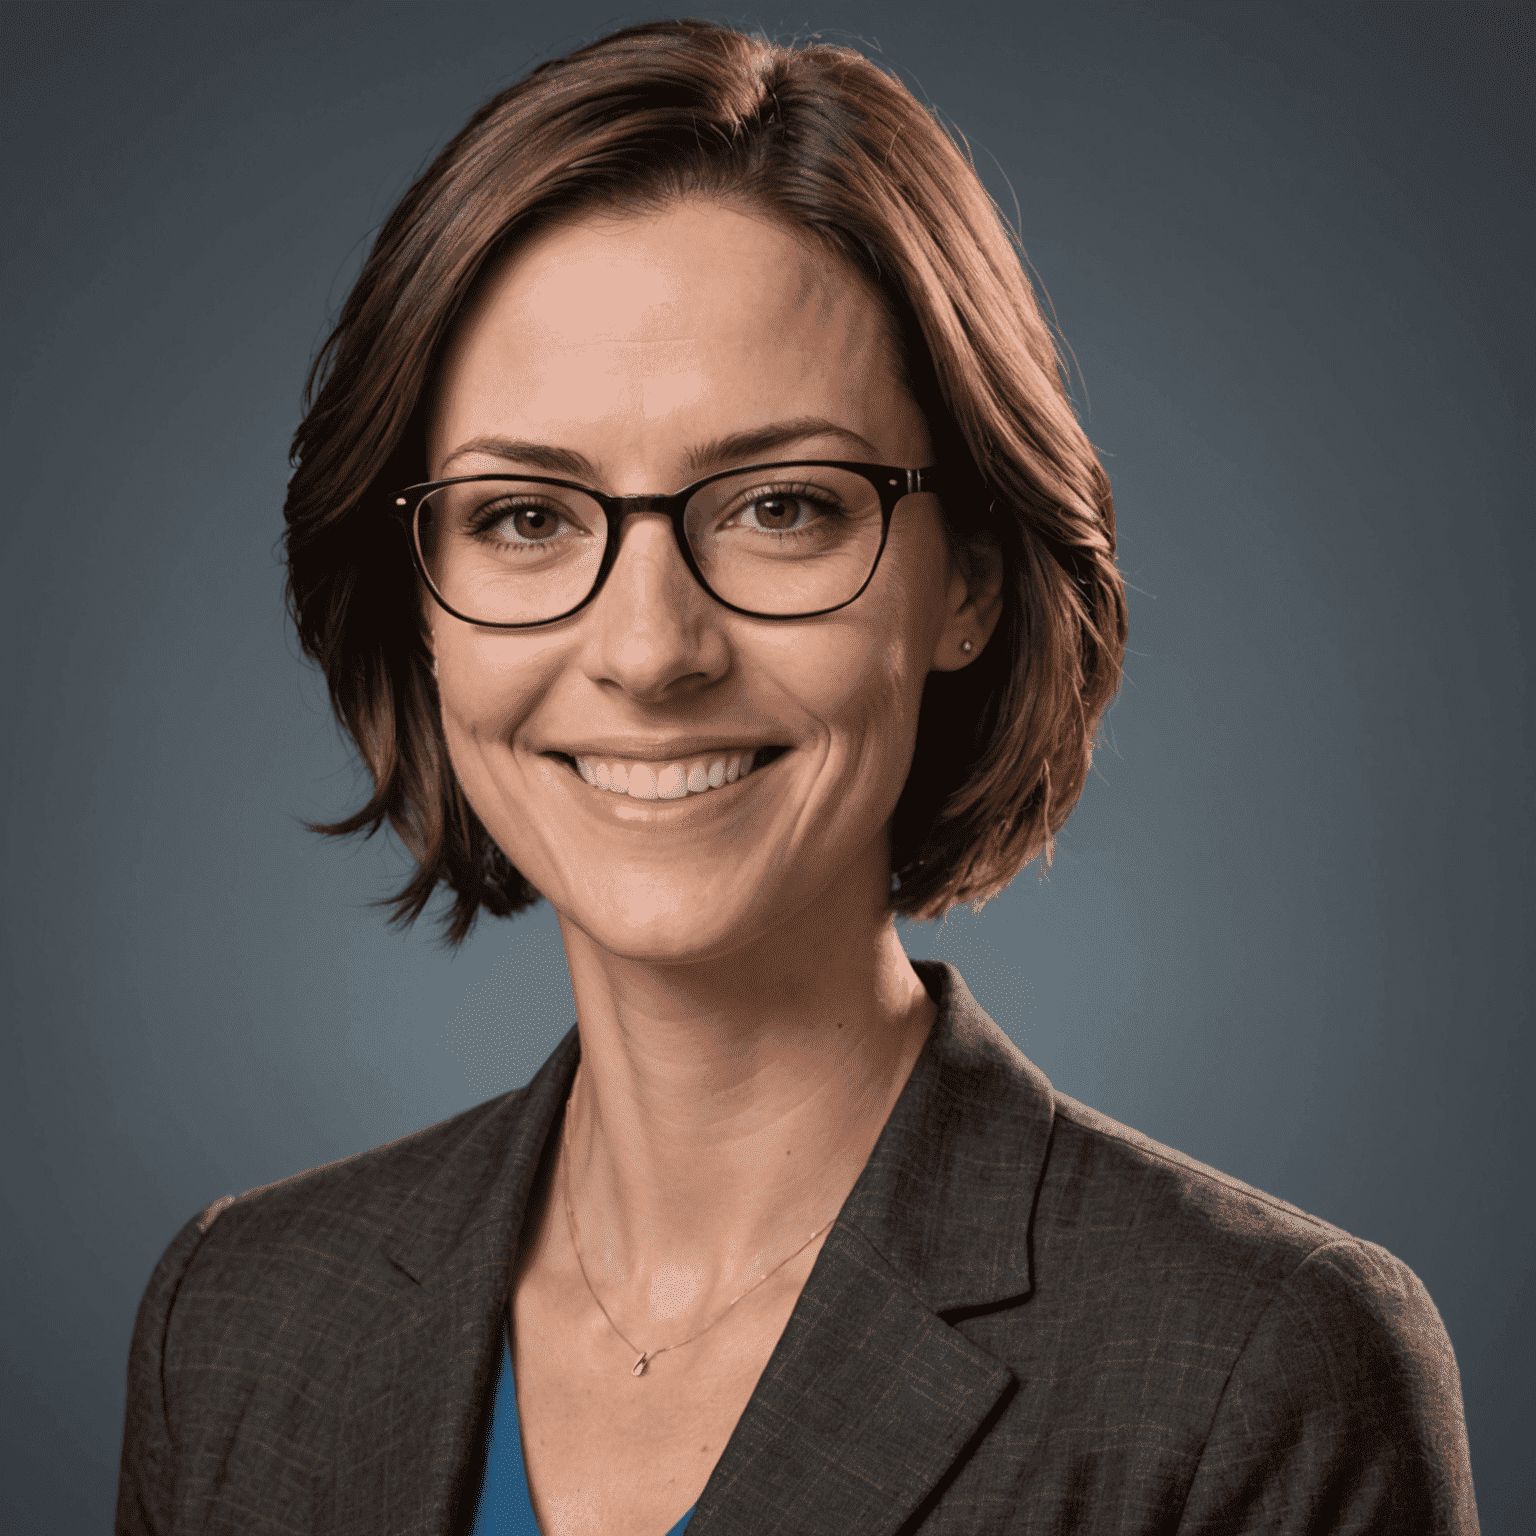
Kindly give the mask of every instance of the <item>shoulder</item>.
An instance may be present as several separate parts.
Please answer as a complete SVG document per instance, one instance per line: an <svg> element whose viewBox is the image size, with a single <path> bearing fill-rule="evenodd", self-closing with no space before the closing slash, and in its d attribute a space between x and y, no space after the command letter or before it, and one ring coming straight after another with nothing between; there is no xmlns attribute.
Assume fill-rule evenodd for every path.
<svg viewBox="0 0 1536 1536"><path fill-rule="evenodd" d="M1201 1313L1203 1332L1240 1340L1280 1288L1316 1273L1380 1298L1383 1307L1417 1287L1405 1265L1331 1222L1178 1151L1058 1091L973 998L952 966L923 973L940 1003L940 1018L879 1153L897 1172L872 1192L860 1219L877 1247L894 1257L941 1310L994 1305L1029 1294L1034 1311L1077 1306L1128 1324L1137 1312L1187 1304ZM1326 1250L1338 1256L1332 1270L1321 1257Z"/></svg>
<svg viewBox="0 0 1536 1536"><path fill-rule="evenodd" d="M1288 1529L1297 1512L1335 1499L1349 1529L1463 1532L1476 1528L1458 1369L1443 1322L1419 1276L1393 1253L1054 1092L1050 1143L1034 1196L1030 1292L1023 1305L966 1329L1009 1359L1043 1423L1093 1434L1107 1403L1181 1492L1190 1529Z"/></svg>
<svg viewBox="0 0 1536 1536"><path fill-rule="evenodd" d="M1230 1321L1242 1340L1267 1312L1271 1328L1283 1317L1298 1351L1349 1348L1366 1338L1410 1349L1430 1334L1443 1338L1443 1327L1424 1286L1408 1265L1381 1246L1177 1151L1064 1096L1058 1095L1051 1156L1038 1213L1045 1241L1075 1232L1097 1263L1113 1256L1126 1289L1177 1275L1184 1286L1198 1289L1204 1305L1215 1310L1224 1294L1244 1299Z"/></svg>
<svg viewBox="0 0 1536 1536"><path fill-rule="evenodd" d="M574 1055L574 1030L528 1085L391 1143L213 1203L184 1226L165 1251L143 1296L130 1349L127 1414L119 1487L119 1528L130 1533L168 1528L187 1499L213 1497L199 1467L227 1468L236 1452L266 1464L250 1425L285 1425L282 1476L298 1481L319 1475L315 1445L375 1330L395 1349L397 1325L414 1310L424 1276L440 1263L450 1265L447 1294L460 1297L494 1289L496 1269L507 1264L506 1239L516 1208L537 1161Z"/></svg>
<svg viewBox="0 0 1536 1536"><path fill-rule="evenodd" d="M1148 1381L1169 1365L1182 1380L1163 1402L1186 1400L1192 1431L1205 1424L1198 1493L1226 1499L1253 1472L1252 1447L1289 1445L1287 1467L1266 1469L1264 1499L1284 1499L1332 1478L1357 1479L1356 1495L1378 1513L1404 1497L1404 1508L1465 1508L1471 1496L1459 1375L1449 1336L1426 1287L1409 1266L1388 1250L1153 1140L1065 1097L1058 1096L1051 1162L1042 1192L1039 1244L1064 1262L1055 1277L1043 1263L1042 1282L1064 1282L1095 1297L1117 1338L1139 1356Z"/></svg>
<svg viewBox="0 0 1536 1536"><path fill-rule="evenodd" d="M342 1208L353 1222L369 1225L392 1220L418 1195L422 1187L446 1166L458 1162L469 1164L492 1154L528 1094L522 1087L475 1106L435 1124L376 1147L249 1191L235 1199L227 1213L239 1223L255 1227L274 1222L285 1233L293 1215Z"/></svg>
<svg viewBox="0 0 1536 1536"><path fill-rule="evenodd" d="M456 1165L493 1175L495 1148L516 1116L526 1090L518 1089L389 1143L251 1190L220 1205L217 1222L200 1247L200 1259L205 1263L210 1253L233 1247L294 1254L306 1252L317 1238L339 1254L372 1246L412 1213L412 1208L431 1198L430 1187L445 1168Z"/></svg>
<svg viewBox="0 0 1536 1536"><path fill-rule="evenodd" d="M1131 1308L1166 1307L1173 1295L1196 1296L1208 1330L1220 1326L1239 1348L1270 1307L1286 1313L1321 1345L1360 1340L1362 1336L1411 1338L1444 1331L1423 1284L1408 1266L1384 1248L1139 1133L1063 1095L1057 1094L1051 1146L1036 1209L1035 1237L1045 1279L1053 1263L1077 1272L1089 1268L1115 1274L1117 1292Z"/></svg>
<svg viewBox="0 0 1536 1536"><path fill-rule="evenodd" d="M452 1225L458 1211L470 1214L499 1167L498 1149L517 1122L528 1090L524 1087L386 1144L213 1203L187 1223L161 1255L142 1302L135 1335L157 1334L168 1351L189 1326L201 1336L216 1318L219 1328L238 1331L274 1311L291 1311L297 1296L323 1307L327 1291L352 1294L388 1236L416 1226Z"/></svg>
<svg viewBox="0 0 1536 1536"><path fill-rule="evenodd" d="M1355 1240L1340 1227L1159 1142L1058 1092L1055 1096L1051 1147L1042 1185L1039 1217L1047 1227L1096 1233L1102 1241L1149 1265L1198 1263L1203 1270L1228 1270L1254 1277L1278 1277L1321 1246Z"/></svg>

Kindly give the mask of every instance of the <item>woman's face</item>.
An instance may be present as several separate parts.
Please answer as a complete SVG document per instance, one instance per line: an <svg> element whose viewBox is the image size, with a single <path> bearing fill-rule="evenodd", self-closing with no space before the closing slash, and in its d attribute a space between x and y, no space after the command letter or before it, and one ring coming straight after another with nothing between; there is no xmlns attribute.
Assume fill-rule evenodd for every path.
<svg viewBox="0 0 1536 1536"><path fill-rule="evenodd" d="M874 581L852 605L818 618L777 622L742 616L718 604L695 583L661 514L628 517L616 563L597 598L571 619L523 632L473 627L423 598L437 664L444 733L464 793L497 844L562 916L609 952L641 960L701 960L725 955L815 909L830 919L883 907L889 880L887 827L911 764L920 696L928 671L964 664L960 641L985 638L948 549L936 498L916 494L899 504ZM617 495L671 492L719 468L790 459L847 459L918 468L931 462L928 427L902 382L884 309L857 274L761 216L693 201L654 214L593 216L549 229L517 249L489 279L456 331L441 377L428 443L430 475L550 473ZM647 769L666 792L707 783L711 767L756 755L773 759L728 783L652 799ZM587 782L576 760L613 780L623 768L629 794Z"/></svg>

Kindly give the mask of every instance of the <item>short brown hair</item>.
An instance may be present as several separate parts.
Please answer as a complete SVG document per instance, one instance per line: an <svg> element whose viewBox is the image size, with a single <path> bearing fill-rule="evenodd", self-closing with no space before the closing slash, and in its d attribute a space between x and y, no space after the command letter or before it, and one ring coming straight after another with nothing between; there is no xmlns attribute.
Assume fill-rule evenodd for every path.
<svg viewBox="0 0 1536 1536"><path fill-rule="evenodd" d="M922 701L915 757L892 823L893 908L922 919L992 896L1037 855L1049 867L1054 839L1083 789L1101 716L1119 686L1127 623L1109 482L1071 407L1059 358L1010 234L965 154L904 86L853 49L785 45L692 19L630 27L542 66L478 110L390 214L308 378L285 508L289 603L304 648L324 669L333 705L374 778L373 796L354 816L311 829L338 836L391 824L417 862L415 877L389 901L397 922L418 918L440 882L456 893L446 937L460 943L481 909L507 916L539 899L468 806L449 764L423 630L416 575L389 504L399 487L426 479L425 419L436 360L479 274L537 224L596 205L658 205L689 194L752 205L837 251L873 284L895 320L910 386L929 423L937 460L960 477L944 509L957 545L987 533L1002 546L1005 610L991 643L968 669L930 676Z"/></svg>

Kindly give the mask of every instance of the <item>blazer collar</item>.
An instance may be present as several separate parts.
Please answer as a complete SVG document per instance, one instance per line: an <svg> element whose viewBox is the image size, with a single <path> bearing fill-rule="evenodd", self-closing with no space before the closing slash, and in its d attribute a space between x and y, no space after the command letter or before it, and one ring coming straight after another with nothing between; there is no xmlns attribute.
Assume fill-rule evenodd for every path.
<svg viewBox="0 0 1536 1536"><path fill-rule="evenodd" d="M936 1490L966 1445L982 1433L1018 1385L1009 1369L954 1328L967 1309L1025 1297L1031 1289L1029 1223L1050 1137L1054 1101L1049 1083L981 1009L952 965L916 963L939 1012L911 1074L820 1254L783 1335L696 1508L689 1536L780 1530L803 1536L874 1536L899 1529ZM467 1530L466 1501L476 1482L480 1413L500 1358L500 1329L523 1212L576 1070L580 1047L573 1029L526 1087L487 1109L415 1189L381 1246L373 1315L354 1352L336 1450L337 1486L377 1489L402 1531ZM399 1393L403 1371L426 1374L434 1389ZM364 1530L360 1514L338 1507L332 1528Z"/></svg>
<svg viewBox="0 0 1536 1536"><path fill-rule="evenodd" d="M917 968L939 1008L935 1024L867 1164L829 1235L783 1334L696 1507L689 1536L784 1532L800 1536L887 1536L913 1528L940 1494L965 1450L985 1435L1020 1385L1008 1366L966 1338L957 1326L967 1309L1025 1297L1032 1288L1029 1229L1036 1188L1043 1174L1054 1116L1051 1085L979 1007L952 965L919 962Z"/></svg>
<svg viewBox="0 0 1536 1536"><path fill-rule="evenodd" d="M938 1313L1025 1296L1033 1287L1029 1235L1034 1193L1042 1175L1053 1122L1054 1096L1050 1083L981 1008L952 964L920 961L915 965L939 1008L934 1026L863 1172L845 1204L838 1222L857 1228L926 1307Z"/></svg>
<svg viewBox="0 0 1536 1536"><path fill-rule="evenodd" d="M502 1249L514 1249L521 1223L552 1129L570 1093L580 1053L578 1033L573 1026L529 1083L490 1105L472 1131L416 1187L380 1247L386 1261L408 1279L424 1287L457 1276L463 1268L461 1249L468 1246L475 1254L486 1239Z"/></svg>
<svg viewBox="0 0 1536 1536"><path fill-rule="evenodd" d="M358 1277L357 1294L365 1309L348 1353L333 1446L330 1506L319 1526L343 1536L369 1536L380 1528L380 1511L388 1511L388 1529L413 1536L446 1536L469 1530L483 1459L479 1428L501 1358L502 1325L522 1220L553 1125L569 1091L580 1050L574 1028L527 1086L461 1119L459 1138L438 1151L381 1242L371 1271Z"/></svg>

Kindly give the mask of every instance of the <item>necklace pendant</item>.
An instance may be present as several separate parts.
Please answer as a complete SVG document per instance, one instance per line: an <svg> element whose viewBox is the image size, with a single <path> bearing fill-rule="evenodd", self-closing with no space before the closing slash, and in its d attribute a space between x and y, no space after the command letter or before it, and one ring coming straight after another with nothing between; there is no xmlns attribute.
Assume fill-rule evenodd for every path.
<svg viewBox="0 0 1536 1536"><path fill-rule="evenodd" d="M632 1368L631 1372L632 1376L637 1377L644 1375L647 1369L649 1354L643 1351L637 1359Z"/></svg>

